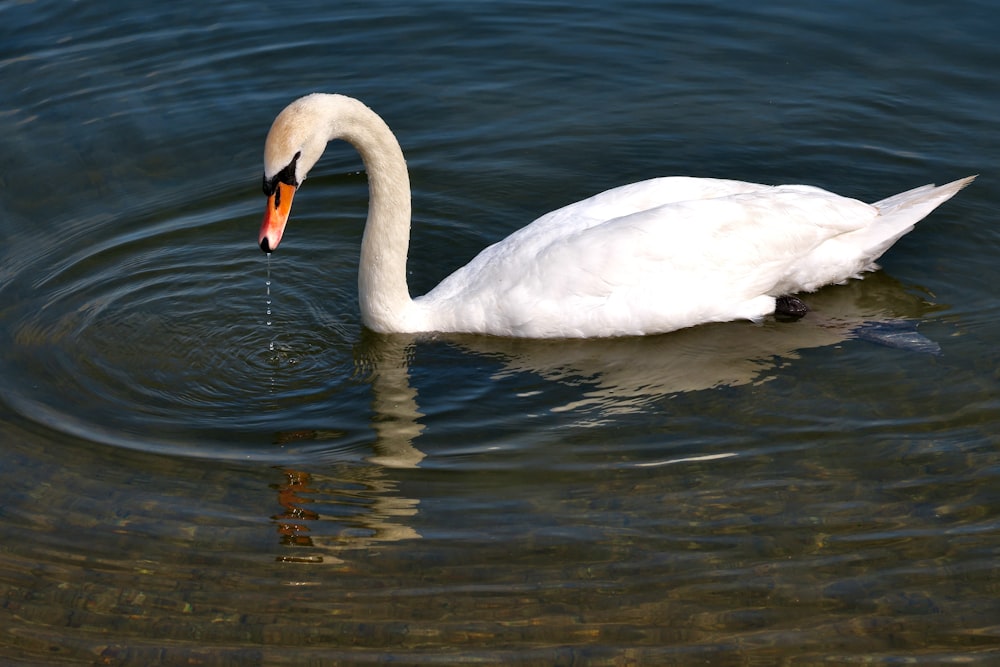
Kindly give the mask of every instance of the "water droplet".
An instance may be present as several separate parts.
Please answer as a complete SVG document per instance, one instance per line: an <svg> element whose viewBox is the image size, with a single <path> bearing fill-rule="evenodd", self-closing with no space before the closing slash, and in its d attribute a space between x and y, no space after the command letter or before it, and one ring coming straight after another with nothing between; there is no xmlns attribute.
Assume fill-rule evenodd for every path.
<svg viewBox="0 0 1000 667"><path fill-rule="evenodd" d="M272 309L270 267L270 253L267 253L266 273L265 284L266 288L265 303L266 304L265 321L268 328L272 327ZM275 348L274 334L271 331L269 346L269 351L273 352Z"/></svg>

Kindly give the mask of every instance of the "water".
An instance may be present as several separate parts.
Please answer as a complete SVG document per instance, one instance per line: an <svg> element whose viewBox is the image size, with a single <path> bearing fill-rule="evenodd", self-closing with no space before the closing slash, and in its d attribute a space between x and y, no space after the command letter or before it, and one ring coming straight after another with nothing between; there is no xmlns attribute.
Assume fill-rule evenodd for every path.
<svg viewBox="0 0 1000 667"><path fill-rule="evenodd" d="M297 3L294 8L245 0L231 3L0 3L0 157L0 239L0 661L11 664L552 664L994 663L1000 652L1000 496L997 262L998 18L987 3L710 3L512 3ZM359 96L388 120L406 151L415 193L410 289L421 294L482 248L550 209L626 182L671 173L817 185L870 201L922 184L982 175L889 251L880 273L809 296L811 315L796 323L721 324L636 340L538 342L466 337L382 337L362 330L356 296L357 251L368 198L359 158L345 146L332 146L299 194L281 249L268 261L257 248L262 142L273 116L290 100L313 89ZM270 283L271 326L260 312L263 274Z"/></svg>

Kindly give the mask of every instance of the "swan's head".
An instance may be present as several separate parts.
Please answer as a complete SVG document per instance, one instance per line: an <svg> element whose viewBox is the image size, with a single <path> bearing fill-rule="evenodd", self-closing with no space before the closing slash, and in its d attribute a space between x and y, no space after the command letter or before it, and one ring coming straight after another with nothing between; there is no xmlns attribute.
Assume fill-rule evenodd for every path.
<svg viewBox="0 0 1000 667"><path fill-rule="evenodd" d="M258 241L263 252L271 252L278 247L289 215L294 194L322 154L329 138L329 111L330 95L313 94L299 99L287 106L275 119L265 141L263 190L268 199Z"/></svg>

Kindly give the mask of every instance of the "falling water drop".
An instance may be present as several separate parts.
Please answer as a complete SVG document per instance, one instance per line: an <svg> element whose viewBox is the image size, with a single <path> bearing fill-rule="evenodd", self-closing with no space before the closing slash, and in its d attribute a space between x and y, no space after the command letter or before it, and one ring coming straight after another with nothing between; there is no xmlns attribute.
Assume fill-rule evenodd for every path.
<svg viewBox="0 0 1000 667"><path fill-rule="evenodd" d="M273 352L275 348L275 344L274 335L270 328L272 327L271 290L270 267L270 253L266 253L267 262L266 263L266 278L265 282L266 290L266 294L265 298L266 304L266 317L265 321L270 333L269 351Z"/></svg>

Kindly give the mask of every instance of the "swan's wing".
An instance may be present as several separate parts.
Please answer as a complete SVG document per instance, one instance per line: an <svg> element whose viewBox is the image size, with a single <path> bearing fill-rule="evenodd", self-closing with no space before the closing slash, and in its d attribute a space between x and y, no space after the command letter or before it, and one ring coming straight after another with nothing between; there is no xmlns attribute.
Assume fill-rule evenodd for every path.
<svg viewBox="0 0 1000 667"><path fill-rule="evenodd" d="M489 264L496 270L501 266L510 265L519 259L526 260L543 249L559 246L575 235L600 226L607 228L607 235L615 235L614 227L645 221L654 225L670 224L671 212L663 207L671 204L712 199L751 193L761 194L773 190L771 186L732 180L686 177L661 177L620 186L549 212L482 251L473 260L440 283L426 298L450 299L457 296L459 291L465 291L477 275L491 280L496 277L486 268ZM586 239L578 241L583 247L589 243ZM628 222L633 215L641 216ZM659 214L647 215L659 210Z"/></svg>
<svg viewBox="0 0 1000 667"><path fill-rule="evenodd" d="M788 271L829 239L868 225L876 214L870 206L827 193L793 188L773 191L765 197L748 194L690 202L680 202L613 220L552 244L538 255L538 272L522 281L523 291L509 300L512 322L523 318L526 327L533 317L540 323L562 317L564 321L577 320L582 331L595 326L637 333L675 329L706 321L759 318L773 311L773 297ZM562 284L549 293L562 295L557 301L529 296L546 292L544 285ZM544 267L560 267L554 274Z"/></svg>
<svg viewBox="0 0 1000 667"><path fill-rule="evenodd" d="M675 176L650 179L617 187L549 212L510 236L536 239L539 243L548 238L563 236L570 232L580 231L611 220L654 209L673 203L711 199L749 193L765 193L772 190L772 186L732 180Z"/></svg>
<svg viewBox="0 0 1000 667"><path fill-rule="evenodd" d="M774 310L774 287L780 284L788 269L827 240L867 225L877 213L873 207L808 186L782 186L705 199L676 201L597 222L567 217L546 220L542 229L516 234L488 248L424 298L438 311L453 309L455 320L467 330L533 336L585 336L639 334L667 331L703 322L762 317ZM593 202L577 212L592 213L599 209Z"/></svg>

